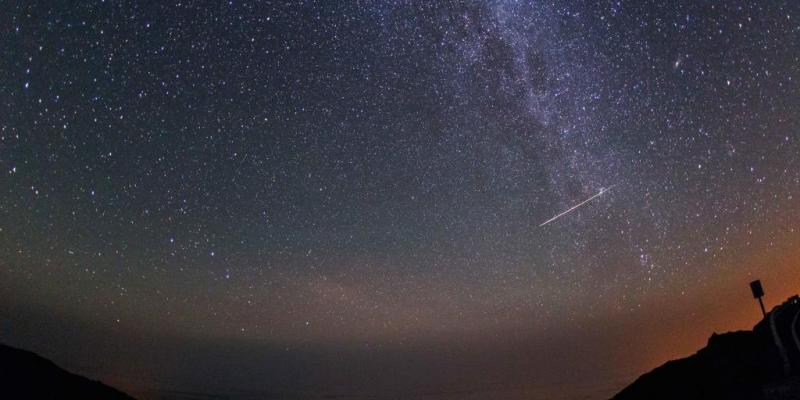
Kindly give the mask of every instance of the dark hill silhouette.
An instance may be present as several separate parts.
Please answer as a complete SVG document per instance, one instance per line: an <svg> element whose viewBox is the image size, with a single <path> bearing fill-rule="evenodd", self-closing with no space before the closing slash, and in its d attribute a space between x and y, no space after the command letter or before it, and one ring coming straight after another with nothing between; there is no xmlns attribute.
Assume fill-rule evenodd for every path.
<svg viewBox="0 0 800 400"><path fill-rule="evenodd" d="M96 399L133 400L133 398L120 391L96 381L65 371L52 362L34 353L0 344L0 398L51 399Z"/></svg>
<svg viewBox="0 0 800 400"><path fill-rule="evenodd" d="M795 296L773 309L750 331L741 331L712 335L706 347L686 358L670 361L639 378L611 400L711 399L750 400L800 400L800 317L800 300Z"/></svg>

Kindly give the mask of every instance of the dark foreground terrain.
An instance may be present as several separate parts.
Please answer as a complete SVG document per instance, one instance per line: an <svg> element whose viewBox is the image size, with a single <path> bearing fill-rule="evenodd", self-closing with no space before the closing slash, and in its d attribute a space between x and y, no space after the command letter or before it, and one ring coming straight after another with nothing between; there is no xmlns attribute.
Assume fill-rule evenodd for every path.
<svg viewBox="0 0 800 400"><path fill-rule="evenodd" d="M133 398L120 391L96 381L65 371L50 361L31 352L0 344L0 398L7 399L95 399L132 400Z"/></svg>
<svg viewBox="0 0 800 400"><path fill-rule="evenodd" d="M643 375L615 396L612 400L668 399L795 400L800 400L800 320L800 300L795 296L775 308L750 331L741 331L712 335L706 347L689 357L671 361Z"/></svg>
<svg viewBox="0 0 800 400"><path fill-rule="evenodd" d="M794 296L775 308L750 331L740 331L721 334L712 334L706 347L689 357L671 361L643 375L615 396L611 400L712 399L745 400L800 400L800 298ZM0 344L0 398L57 399L134 399L124 393L106 385L65 371L52 362L33 353Z"/></svg>

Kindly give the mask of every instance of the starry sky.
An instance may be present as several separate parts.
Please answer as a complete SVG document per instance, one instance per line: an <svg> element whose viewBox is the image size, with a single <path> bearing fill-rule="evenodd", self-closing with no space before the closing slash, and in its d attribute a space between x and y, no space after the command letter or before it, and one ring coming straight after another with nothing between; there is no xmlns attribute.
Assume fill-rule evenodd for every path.
<svg viewBox="0 0 800 400"><path fill-rule="evenodd" d="M750 328L760 316L746 284L761 277L770 306L799 291L800 273L800 3L792 1L382 1L125 1L59 2L11 0L0 17L0 297L0 340L36 351L66 366L146 398L181 392L310 398L330 394L367 398L604 398L663 361L695 352L712 332ZM598 194L585 204L542 226L543 222Z"/></svg>

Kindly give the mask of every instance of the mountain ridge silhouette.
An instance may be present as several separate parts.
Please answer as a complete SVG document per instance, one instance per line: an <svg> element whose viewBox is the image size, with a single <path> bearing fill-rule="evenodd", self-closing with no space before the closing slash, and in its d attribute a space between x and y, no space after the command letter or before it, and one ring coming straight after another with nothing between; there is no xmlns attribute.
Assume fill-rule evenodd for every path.
<svg viewBox="0 0 800 400"><path fill-rule="evenodd" d="M722 399L739 400L800 400L800 325L800 300L796 295L772 309L750 331L738 331L711 335L705 348L688 357L670 361L641 376L610 400Z"/></svg>
<svg viewBox="0 0 800 400"><path fill-rule="evenodd" d="M58 399L93 399L134 400L134 398L122 392L99 381L93 380L67 371L57 365L53 362L33 352L12 347L4 344L0 344L0 398Z"/></svg>

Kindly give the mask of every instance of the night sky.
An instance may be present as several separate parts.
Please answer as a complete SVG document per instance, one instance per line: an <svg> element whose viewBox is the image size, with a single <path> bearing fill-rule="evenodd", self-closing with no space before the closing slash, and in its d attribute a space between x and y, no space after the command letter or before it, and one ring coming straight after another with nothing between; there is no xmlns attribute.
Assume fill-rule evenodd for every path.
<svg viewBox="0 0 800 400"><path fill-rule="evenodd" d="M663 361L695 352L712 332L751 328L761 315L746 283L762 278L770 307L800 288L800 1L646 1L616 2L528 1L72 2L0 1L0 341L33 350L74 371L103 380L146 399L168 391L307 397L332 394L371 398L604 398Z"/></svg>

